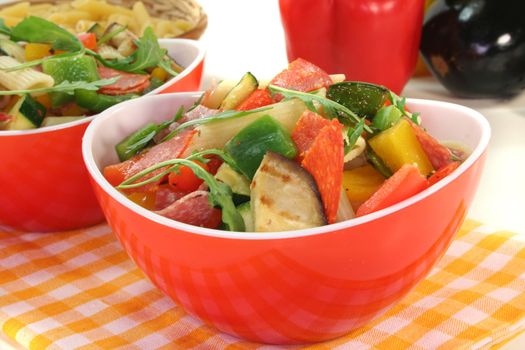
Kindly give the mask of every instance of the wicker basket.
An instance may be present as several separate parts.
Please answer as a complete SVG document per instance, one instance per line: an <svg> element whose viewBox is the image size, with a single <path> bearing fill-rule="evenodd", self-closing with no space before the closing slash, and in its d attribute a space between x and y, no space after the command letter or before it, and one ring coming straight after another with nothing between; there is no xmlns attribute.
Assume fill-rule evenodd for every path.
<svg viewBox="0 0 525 350"><path fill-rule="evenodd" d="M156 17L169 20L184 20L195 25L190 29L177 37L198 40L204 32L207 26L207 16L202 7L194 0L141 0L147 9L150 15ZM124 7L131 8L135 1L125 0L106 0L107 3ZM70 0L28 0L32 4L39 4L48 3L55 4L70 3ZM6 1L0 4L0 9L14 4L20 1Z"/></svg>

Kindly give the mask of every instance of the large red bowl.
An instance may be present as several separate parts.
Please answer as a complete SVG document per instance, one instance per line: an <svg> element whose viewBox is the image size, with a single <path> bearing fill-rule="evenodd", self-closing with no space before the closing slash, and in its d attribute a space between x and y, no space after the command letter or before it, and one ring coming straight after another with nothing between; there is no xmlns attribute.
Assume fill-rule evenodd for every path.
<svg viewBox="0 0 525 350"><path fill-rule="evenodd" d="M92 190L88 183L88 175L83 164L81 152L81 141L83 133L94 117L90 117L82 120L61 125L26 131L0 131L0 227L14 230L47 232L67 230L92 225L102 221L103 216ZM184 91L195 91L199 89L202 76L204 60L204 50L201 44L195 41L184 39L161 39L160 43L174 59L186 68L182 73L149 94Z"/></svg>
<svg viewBox="0 0 525 350"><path fill-rule="evenodd" d="M83 140L83 155L97 195L108 221L123 246L136 263L159 288L189 313L227 333L255 341L280 344L315 342L334 338L348 333L388 309L423 279L445 251L464 220L479 182L490 134L489 124L479 113L468 108L448 103L424 100L409 100L410 110L422 112L423 125L440 140L454 140L471 149L472 153L455 173L414 197L375 213L345 222L316 228L290 232L256 233L227 232L186 225L155 214L131 202L106 181L100 171L104 166L118 161L113 146L125 136L148 122L168 119L180 105L190 106L198 95L185 93L155 96L125 103L106 112L89 126Z"/></svg>

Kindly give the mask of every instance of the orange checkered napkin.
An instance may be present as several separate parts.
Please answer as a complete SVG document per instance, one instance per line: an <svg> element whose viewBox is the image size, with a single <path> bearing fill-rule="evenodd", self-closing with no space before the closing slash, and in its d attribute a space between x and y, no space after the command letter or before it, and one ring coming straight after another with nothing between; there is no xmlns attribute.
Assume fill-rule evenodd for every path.
<svg viewBox="0 0 525 350"><path fill-rule="evenodd" d="M0 233L0 331L28 349L190 349L270 349L274 347L250 343L219 333L186 314L152 285L128 258L107 226L101 225L90 229L56 234ZM426 349L489 348L525 330L525 236L497 230L467 221L438 266L406 297L386 314L353 333L339 339L309 347L314 349Z"/></svg>

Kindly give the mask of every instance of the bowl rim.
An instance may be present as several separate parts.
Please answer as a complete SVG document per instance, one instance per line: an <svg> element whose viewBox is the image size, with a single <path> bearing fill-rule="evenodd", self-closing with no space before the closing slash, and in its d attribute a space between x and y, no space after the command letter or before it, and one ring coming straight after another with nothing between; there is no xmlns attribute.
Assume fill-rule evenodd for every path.
<svg viewBox="0 0 525 350"><path fill-rule="evenodd" d="M203 93L191 92L184 93L174 93L144 97L141 101L133 100L124 102L101 113L102 115L89 125L83 137L82 150L84 162L88 171L96 184L113 199L123 206L146 219L176 230L207 236L226 239L260 240L288 239L318 235L350 228L364 224L391 214L410 206L439 191L455 180L474 164L481 157L488 147L491 134L490 124L480 112L465 106L448 102L434 100L407 98L407 104L415 104L456 109L463 114L474 120L481 128L481 136L476 146L468 157L458 168L455 172L432 186L413 196L394 205L360 217L337 223L312 228L289 231L263 232L236 232L205 228L182 223L162 216L144 208L128 199L111 185L103 176L102 171L98 169L91 151L94 137L98 125L111 118L113 114L121 109L132 108L135 103L143 102L147 99L167 100L179 97L192 97L197 98Z"/></svg>
<svg viewBox="0 0 525 350"><path fill-rule="evenodd" d="M172 79L166 82L157 88L144 95L140 96L136 99L159 94L165 89L182 79L194 71L197 67L205 58L206 50L202 42L191 39L177 38L160 38L158 40L162 47L177 45L188 45L197 49L197 55L192 61L182 72ZM5 136L21 136L38 134L57 131L60 130L74 127L91 122L105 111L103 112L77 120L56 125L26 130L0 130L0 137Z"/></svg>

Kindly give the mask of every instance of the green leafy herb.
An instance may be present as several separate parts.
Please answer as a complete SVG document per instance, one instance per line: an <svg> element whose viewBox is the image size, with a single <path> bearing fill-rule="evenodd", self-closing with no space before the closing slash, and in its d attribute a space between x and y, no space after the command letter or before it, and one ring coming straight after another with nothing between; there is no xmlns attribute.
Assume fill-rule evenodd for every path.
<svg viewBox="0 0 525 350"><path fill-rule="evenodd" d="M159 66L165 70L167 72L174 77L178 75L179 73L174 70L171 65L171 59L169 58L164 58L159 62Z"/></svg>
<svg viewBox="0 0 525 350"><path fill-rule="evenodd" d="M136 42L137 48L133 54L126 58L118 60L105 60L97 53L87 49L87 53L93 56L105 66L118 70L135 73L143 73L145 69L158 66L161 61L166 54L166 50L161 48L160 47L157 38L154 33L152 28L148 27L144 32L143 36Z"/></svg>
<svg viewBox="0 0 525 350"><path fill-rule="evenodd" d="M389 94L389 98L390 102L400 110L404 116L408 117L409 119L417 125L421 125L421 121L419 117L420 113L417 112L413 113L409 113L405 108L406 103L406 99L405 97L401 97L395 94L394 92L390 91Z"/></svg>
<svg viewBox="0 0 525 350"><path fill-rule="evenodd" d="M116 82L119 78L113 78L109 79L104 79L91 82L79 81L73 82L65 81L55 86L48 88L44 88L28 90L16 90L0 91L0 95L19 95L37 93L62 92L72 95L74 94L75 90L80 89L95 91L99 90L103 86L110 85Z"/></svg>
<svg viewBox="0 0 525 350"><path fill-rule="evenodd" d="M272 94L280 94L287 98L298 98L306 104L308 108L316 112L314 101L318 103L333 114L335 113L345 119L345 121L355 124L359 123L362 119L358 115L342 105L325 97L313 94L292 90L287 89L269 84L268 88ZM373 130L365 124L363 127L365 131L372 134Z"/></svg>
<svg viewBox="0 0 525 350"><path fill-rule="evenodd" d="M3 34L10 36L11 36L11 28L7 27L5 24L3 19L1 17L0 19L0 33Z"/></svg>
<svg viewBox="0 0 525 350"><path fill-rule="evenodd" d="M104 44L112 39L117 35L121 33L126 30L127 30L127 27L125 26L118 26L116 29L110 32L105 34L97 41L97 45L99 46Z"/></svg>
<svg viewBox="0 0 525 350"><path fill-rule="evenodd" d="M347 134L348 136L348 140L345 144L344 149L344 153L347 154L353 148L356 143L358 139L362 134L363 133L365 124L364 119L362 119L354 128L350 127Z"/></svg>
<svg viewBox="0 0 525 350"><path fill-rule="evenodd" d="M246 111L242 111L228 110L206 118L197 119L191 120L181 124L163 139L163 141L170 139L183 130L191 126L198 125L206 124L212 122L224 120L233 119L246 116L255 113L272 109L270 106L266 106L255 109Z"/></svg>
<svg viewBox="0 0 525 350"><path fill-rule="evenodd" d="M14 41L24 41L32 43L46 43L51 44L54 49L68 51L78 51L82 50L83 46L79 40L71 33L55 24L42 18L33 16L29 16L12 28L11 37Z"/></svg>
<svg viewBox="0 0 525 350"><path fill-rule="evenodd" d="M121 189L136 188L151 183L156 182L170 172L177 171L178 167L182 165L186 166L192 170L196 176L203 180L209 186L209 200L211 205L221 207L222 211L222 220L225 225L225 228L231 231L245 231L244 221L237 209L233 201L231 188L227 185L218 181L208 172L192 161L201 157L207 154L213 154L221 156L225 162L229 163L234 161L221 150L213 149L195 153L184 159L174 159L159 163L140 172L126 180L116 188ZM142 182L134 183L136 181L156 170L165 167L170 167L159 174Z"/></svg>

